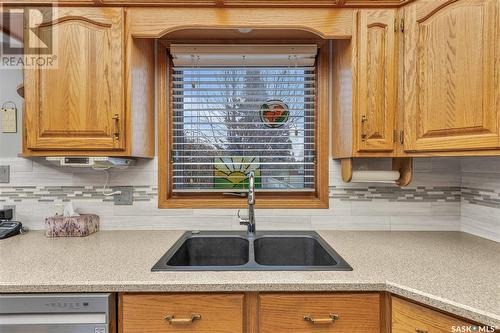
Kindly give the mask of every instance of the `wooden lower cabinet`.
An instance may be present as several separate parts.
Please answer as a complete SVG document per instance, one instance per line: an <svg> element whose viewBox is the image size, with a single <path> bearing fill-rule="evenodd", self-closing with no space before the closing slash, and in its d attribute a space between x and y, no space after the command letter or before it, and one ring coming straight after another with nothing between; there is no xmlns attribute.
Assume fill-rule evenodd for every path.
<svg viewBox="0 0 500 333"><path fill-rule="evenodd" d="M178 332L215 333L244 333L243 321L244 311L244 294L126 294L121 295L121 324L118 332L125 333L174 333Z"/></svg>
<svg viewBox="0 0 500 333"><path fill-rule="evenodd" d="M471 323L467 323L459 319L444 314L428 308L396 297L392 297L392 333L446 333L453 332L452 327L465 326L471 326Z"/></svg>
<svg viewBox="0 0 500 333"><path fill-rule="evenodd" d="M168 333L172 332L221 333L278 333L282 332L305 333L311 332L318 333L328 332L371 333L381 332L380 305L381 293L266 293L232 294L210 293L194 294L125 293L120 296L120 308L119 333Z"/></svg>
<svg viewBox="0 0 500 333"><path fill-rule="evenodd" d="M283 332L304 333L321 333L325 332L352 333L370 332L375 333L380 332L380 294L376 293L366 294L362 293L338 294L329 293L313 294L275 294L260 294L259 317L260 333L279 333Z"/></svg>
<svg viewBox="0 0 500 333"><path fill-rule="evenodd" d="M118 333L283 333L446 333L453 332L453 326L468 327L474 324L394 296L388 293L367 292L269 293L124 293L119 296L119 308Z"/></svg>

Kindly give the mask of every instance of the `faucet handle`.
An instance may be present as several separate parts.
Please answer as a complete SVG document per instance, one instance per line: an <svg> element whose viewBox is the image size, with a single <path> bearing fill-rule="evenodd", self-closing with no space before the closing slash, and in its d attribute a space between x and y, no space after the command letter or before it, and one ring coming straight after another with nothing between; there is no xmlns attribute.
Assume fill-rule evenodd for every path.
<svg viewBox="0 0 500 333"><path fill-rule="evenodd" d="M241 209L238 209L237 216L239 219L248 219L248 216L244 217L242 217L240 213L241 211Z"/></svg>
<svg viewBox="0 0 500 333"><path fill-rule="evenodd" d="M238 210L237 215L237 216L239 220L239 224L242 225L249 225L250 221L248 217L242 217L240 214L240 210Z"/></svg>

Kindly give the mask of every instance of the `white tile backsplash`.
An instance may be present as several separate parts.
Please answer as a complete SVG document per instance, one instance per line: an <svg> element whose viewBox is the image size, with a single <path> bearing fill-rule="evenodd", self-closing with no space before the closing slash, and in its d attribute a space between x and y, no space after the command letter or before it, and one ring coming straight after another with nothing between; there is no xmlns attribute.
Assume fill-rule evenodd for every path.
<svg viewBox="0 0 500 333"><path fill-rule="evenodd" d="M399 189L394 186L375 184L344 184L341 179L339 161L330 161L329 183L333 192L342 196L330 198L330 209L261 209L256 211L258 228L262 230L278 229L303 230L461 230L500 242L500 209L473 204L455 199L452 193L459 192L461 186L479 189L500 189L500 158L476 158L472 159L448 158L420 158L414 160L414 181L409 188L419 194L423 192L430 196L419 197L412 201L412 192L398 192L397 199L379 198ZM156 192L157 182L157 160L139 160L137 165L126 170L110 170L110 185L136 185L136 191L149 192L146 196L139 194L144 201L136 201L130 206L114 206L112 201L104 201L100 198L76 198L72 200L77 211L84 213L95 213L101 216L101 229L139 229L143 230L160 229L182 230L189 229L203 230L244 229L238 223L235 209L158 209ZM98 189L104 185L106 177L104 172L94 170L56 167L41 159L10 158L0 158L0 165L11 165L11 183L0 186L0 204L13 204L17 206L18 219L32 229L42 229L44 218L54 213L56 204L64 204L60 198L52 202L41 202L35 198L18 201L2 199L1 191L11 191L8 187L23 186L35 186L37 191L50 197L50 192L43 186L81 186L85 189ZM375 160L360 160L355 168L383 169L390 168L390 159ZM444 200L440 186L447 187L448 200ZM75 188L75 194L82 193L81 188ZM369 200L362 196L369 192ZM24 190L15 193L22 195Z"/></svg>
<svg viewBox="0 0 500 333"><path fill-rule="evenodd" d="M391 216L339 216L334 218L327 216L311 216L311 224L314 230L383 230L387 231L391 229Z"/></svg>
<svg viewBox="0 0 500 333"><path fill-rule="evenodd" d="M461 230L481 237L500 242L500 157L479 157L475 158L464 158L461 160L462 184L464 194L461 203ZM491 208L491 202L483 204L472 203L466 200L465 191L478 191L477 197L488 196L496 201Z"/></svg>
<svg viewBox="0 0 500 333"><path fill-rule="evenodd" d="M416 216L408 215L406 216L391 216L391 230L398 231L437 231L435 230L444 231L455 231L460 229L460 220L454 215L447 216L443 215L443 216L438 215L436 216L432 215L428 216Z"/></svg>

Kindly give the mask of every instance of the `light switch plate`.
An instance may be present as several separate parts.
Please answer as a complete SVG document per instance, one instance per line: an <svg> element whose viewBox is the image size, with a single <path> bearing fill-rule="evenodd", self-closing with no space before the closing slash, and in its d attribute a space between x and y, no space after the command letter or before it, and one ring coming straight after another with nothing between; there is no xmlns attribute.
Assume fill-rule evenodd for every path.
<svg viewBox="0 0 500 333"><path fill-rule="evenodd" d="M2 132L5 133L16 133L17 131L17 110L14 108L3 108L2 110L1 108L2 114L1 113L2 119Z"/></svg>
<svg viewBox="0 0 500 333"><path fill-rule="evenodd" d="M0 183L9 183L10 181L10 166L0 166Z"/></svg>
<svg viewBox="0 0 500 333"><path fill-rule="evenodd" d="M119 191L122 193L118 194L114 194L114 204L117 205L132 205L133 203L133 186L117 186L113 187L113 192Z"/></svg>

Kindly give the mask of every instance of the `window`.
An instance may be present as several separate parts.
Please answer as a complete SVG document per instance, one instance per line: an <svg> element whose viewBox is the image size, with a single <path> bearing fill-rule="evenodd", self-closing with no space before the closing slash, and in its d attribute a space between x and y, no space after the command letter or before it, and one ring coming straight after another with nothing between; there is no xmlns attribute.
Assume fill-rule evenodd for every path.
<svg viewBox="0 0 500 333"><path fill-rule="evenodd" d="M160 122L160 126L166 126L165 145L166 159L164 168L160 167L160 187L165 186L165 197L160 193L160 207L230 207L241 206L245 202L237 195L247 191L249 171L253 171L256 178L257 204L268 202L270 207L288 206L291 202L298 206L325 207L325 198L320 196L326 181L319 157L328 153L328 147L318 146L325 140L318 140L320 132L327 137L328 132L318 126L320 115L318 108L320 76L315 53L312 59L307 60L288 53L278 53L267 57L235 54L214 56L218 64L213 65L213 60L205 61L191 50L186 59L177 53L164 68L169 105L165 109L165 122ZM226 45L217 52L228 50ZM200 46L195 49L200 52Z"/></svg>

